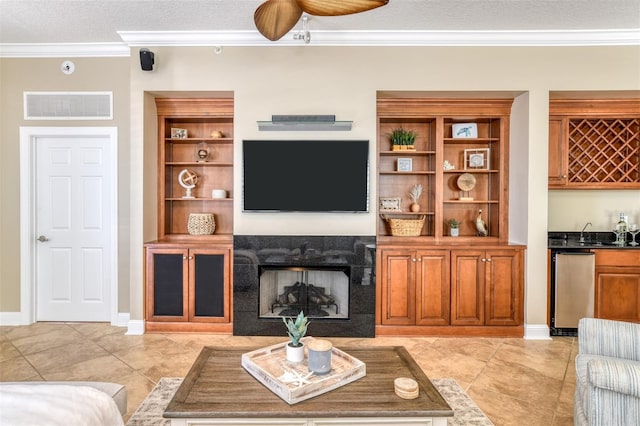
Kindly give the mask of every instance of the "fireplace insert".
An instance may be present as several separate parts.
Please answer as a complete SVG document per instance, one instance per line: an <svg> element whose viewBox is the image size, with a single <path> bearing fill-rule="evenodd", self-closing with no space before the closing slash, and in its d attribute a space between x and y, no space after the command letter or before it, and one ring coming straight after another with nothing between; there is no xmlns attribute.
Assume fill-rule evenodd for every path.
<svg viewBox="0 0 640 426"><path fill-rule="evenodd" d="M311 320L309 334L314 336L337 337L375 337L375 236L234 236L234 291L233 295L234 319L234 335L285 335L282 317L296 317L302 310Z"/></svg>

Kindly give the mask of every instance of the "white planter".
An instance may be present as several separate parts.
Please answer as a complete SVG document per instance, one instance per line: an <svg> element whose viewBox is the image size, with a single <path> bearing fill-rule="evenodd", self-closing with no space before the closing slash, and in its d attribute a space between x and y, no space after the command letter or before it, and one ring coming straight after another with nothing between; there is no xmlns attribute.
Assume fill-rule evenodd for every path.
<svg viewBox="0 0 640 426"><path fill-rule="evenodd" d="M450 236L454 237L458 237L459 235L459 228L450 228Z"/></svg>
<svg viewBox="0 0 640 426"><path fill-rule="evenodd" d="M293 347L290 343L285 346L286 348L286 359L291 362L298 363L304 361L304 344L302 343L299 345L301 346Z"/></svg>

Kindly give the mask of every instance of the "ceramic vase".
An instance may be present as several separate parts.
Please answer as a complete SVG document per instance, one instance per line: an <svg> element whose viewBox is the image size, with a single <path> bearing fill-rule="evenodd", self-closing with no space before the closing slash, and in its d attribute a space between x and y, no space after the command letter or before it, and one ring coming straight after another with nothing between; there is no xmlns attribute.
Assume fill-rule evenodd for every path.
<svg viewBox="0 0 640 426"><path fill-rule="evenodd" d="M420 205L417 203L412 203L410 207L410 210L413 212L418 212L420 209Z"/></svg>
<svg viewBox="0 0 640 426"><path fill-rule="evenodd" d="M454 237L458 237L459 235L459 228L450 228L450 236Z"/></svg>
<svg viewBox="0 0 640 426"><path fill-rule="evenodd" d="M300 345L295 347L289 343L285 346L286 348L286 357L287 361L295 363L303 362L304 358L304 344L300 342Z"/></svg>

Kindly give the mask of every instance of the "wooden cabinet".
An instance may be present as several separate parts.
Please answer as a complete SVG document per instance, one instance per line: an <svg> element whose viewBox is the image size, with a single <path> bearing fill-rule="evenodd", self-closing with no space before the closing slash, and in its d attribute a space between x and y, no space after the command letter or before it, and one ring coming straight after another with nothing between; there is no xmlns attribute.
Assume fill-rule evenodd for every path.
<svg viewBox="0 0 640 426"><path fill-rule="evenodd" d="M146 256L146 283L145 314L147 331L231 331L231 255L233 236L233 112L234 106L233 99L178 99L156 98L158 121L158 175L157 240L145 244ZM197 213L212 214L215 222L213 233L189 231L189 216ZM195 176L195 182L180 183L179 178L186 175Z"/></svg>
<svg viewBox="0 0 640 426"><path fill-rule="evenodd" d="M182 245L160 245L155 244L146 248L146 278L147 282L146 303L146 312L147 328L151 331L158 329L172 329L176 331L185 331L199 328L183 324L154 324L158 323L230 323L230 288L231 252L228 248L196 247L187 248Z"/></svg>
<svg viewBox="0 0 640 426"><path fill-rule="evenodd" d="M595 296L595 307L594 311L595 317L623 321L640 322L640 250L624 249L620 250L594 250L596 257L595 277L596 281Z"/></svg>
<svg viewBox="0 0 640 426"><path fill-rule="evenodd" d="M378 276L381 281L381 304L383 308L381 323L387 325L448 325L449 318L449 252L445 250L426 250L384 249L381 253L382 263L381 272Z"/></svg>
<svg viewBox="0 0 640 426"><path fill-rule="evenodd" d="M549 178L548 183L550 189L640 189L640 100L632 99L568 100L550 100L549 141Z"/></svg>
<svg viewBox="0 0 640 426"><path fill-rule="evenodd" d="M378 243L392 242L397 244L401 237L408 243L419 242L459 241L508 242L508 166L509 122L512 99L379 98L377 103L378 125L378 198L401 198L399 211L379 211L378 226ZM412 237L392 236L385 219L389 217L414 219L425 216L425 224L419 236ZM393 151L388 135L399 127L416 133L415 150ZM419 211L414 212L409 209L411 202L409 191L416 184L422 185L423 191ZM479 236L476 226L476 219L480 211L488 229L488 236ZM449 237L449 219L460 221L459 237ZM400 159L410 159L411 169L407 170L397 166ZM468 187L461 182L471 182Z"/></svg>
<svg viewBox="0 0 640 426"><path fill-rule="evenodd" d="M380 252L381 271L378 277L380 284L380 325L390 327L379 327L378 334L403 332L415 334L426 333L449 334L485 334L520 335L523 319L524 247L494 249L428 248L383 247Z"/></svg>
<svg viewBox="0 0 640 426"><path fill-rule="evenodd" d="M564 129L566 121L559 118L554 118L549 120L549 141L548 164L548 180L549 186L563 186L567 184L568 172L567 173L568 153L568 139L565 134Z"/></svg>
<svg viewBox="0 0 640 426"><path fill-rule="evenodd" d="M453 250L451 256L451 325L518 325L522 322L523 260L523 252L519 250L497 249L493 250Z"/></svg>

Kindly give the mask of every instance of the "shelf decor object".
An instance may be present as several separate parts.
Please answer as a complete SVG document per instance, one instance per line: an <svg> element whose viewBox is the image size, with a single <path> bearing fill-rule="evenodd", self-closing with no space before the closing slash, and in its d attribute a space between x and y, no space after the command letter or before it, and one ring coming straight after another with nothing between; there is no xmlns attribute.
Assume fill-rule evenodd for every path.
<svg viewBox="0 0 640 426"><path fill-rule="evenodd" d="M178 128L171 128L171 138L178 139L183 139L187 138L188 133L186 129Z"/></svg>
<svg viewBox="0 0 640 426"><path fill-rule="evenodd" d="M402 172L411 172L413 168L412 165L412 159L410 158L398 158L397 161L397 171Z"/></svg>
<svg viewBox="0 0 640 426"><path fill-rule="evenodd" d="M178 183L186 190L185 195L181 198L187 199L191 199L196 198L192 194L192 190L196 185L198 181L198 175L191 170L187 169L183 169L178 176Z"/></svg>
<svg viewBox="0 0 640 426"><path fill-rule="evenodd" d="M389 218L383 217L387 222L392 236L419 236L422 231L426 217L424 214L415 219L393 218Z"/></svg>
<svg viewBox="0 0 640 426"><path fill-rule="evenodd" d="M379 197L379 212L402 212L401 205L401 197Z"/></svg>
<svg viewBox="0 0 640 426"><path fill-rule="evenodd" d="M478 138L478 129L476 123L458 123L456 124L452 124L452 134L453 138Z"/></svg>
<svg viewBox="0 0 640 426"><path fill-rule="evenodd" d="M470 173L462 173L458 178L456 182L458 187L463 192L459 198L460 201L473 201L473 197L469 196L470 191L474 189L476 185L476 180L475 176Z"/></svg>
<svg viewBox="0 0 640 426"><path fill-rule="evenodd" d="M472 169L475 170L489 170L489 164L490 148L479 148L475 149L464 149L464 159L465 157L464 168L466 170Z"/></svg>
<svg viewBox="0 0 640 426"><path fill-rule="evenodd" d="M214 215L211 213L190 213L188 220L188 231L190 235L210 235L214 233L215 229L215 224Z"/></svg>
<svg viewBox="0 0 640 426"><path fill-rule="evenodd" d="M286 360L285 349L287 342L282 343L245 353L241 357L241 364L244 369L279 397L289 404L294 404L338 388L366 376L366 365L361 361L334 347L331 348L331 371L321 375L310 373L307 361L296 363L291 363ZM313 337L306 337L301 340L307 345L314 341Z"/></svg>

